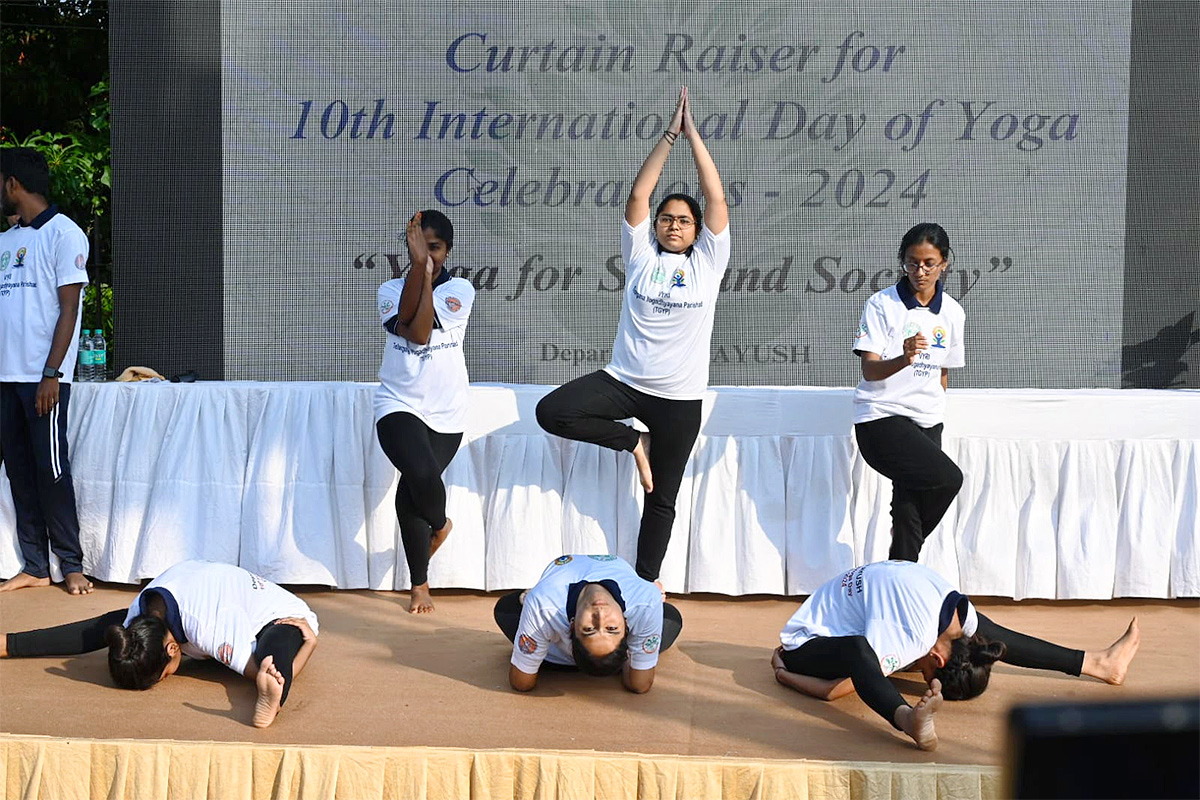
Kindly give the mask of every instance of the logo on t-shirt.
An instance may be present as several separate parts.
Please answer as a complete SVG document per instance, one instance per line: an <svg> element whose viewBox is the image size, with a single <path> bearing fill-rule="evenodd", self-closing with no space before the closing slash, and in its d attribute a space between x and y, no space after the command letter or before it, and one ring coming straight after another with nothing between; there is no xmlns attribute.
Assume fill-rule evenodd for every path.
<svg viewBox="0 0 1200 800"><path fill-rule="evenodd" d="M907 339L921 332L920 331L920 326L915 322L909 321L905 326L903 330L903 338Z"/></svg>
<svg viewBox="0 0 1200 800"><path fill-rule="evenodd" d="M78 270L84 270L85 268L86 259L82 253L76 255L76 257L74 262L75 266Z"/></svg>
<svg viewBox="0 0 1200 800"><path fill-rule="evenodd" d="M6 271L9 267L11 256L11 252L6 250L0 256L0 271Z"/></svg>
<svg viewBox="0 0 1200 800"><path fill-rule="evenodd" d="M20 268L25 267L23 263L27 250L24 246L16 251L16 257L12 268Z"/></svg>
<svg viewBox="0 0 1200 800"><path fill-rule="evenodd" d="M937 348L945 348L944 342L946 337L946 332L944 328L939 326L933 328L932 333L934 341L932 347Z"/></svg>
<svg viewBox="0 0 1200 800"><path fill-rule="evenodd" d="M589 555L589 558L596 561L603 561L601 562L613 561L617 558L615 555L607 554L602 554L598 555Z"/></svg>
<svg viewBox="0 0 1200 800"><path fill-rule="evenodd" d="M645 638L642 648L645 654L651 654L658 650L660 642L660 637L656 635L652 635Z"/></svg>
<svg viewBox="0 0 1200 800"><path fill-rule="evenodd" d="M557 566L564 565L572 561L572 555L564 555L555 559L553 563Z"/></svg>
<svg viewBox="0 0 1200 800"><path fill-rule="evenodd" d="M250 572L251 584L253 590L261 590L265 589L267 583L265 579Z"/></svg>
<svg viewBox="0 0 1200 800"><path fill-rule="evenodd" d="M681 268L677 268L672 275L672 287L686 288L685 279L685 271Z"/></svg>
<svg viewBox="0 0 1200 800"><path fill-rule="evenodd" d="M217 649L217 658L228 667L231 663L233 654L233 646L229 643L224 643Z"/></svg>
<svg viewBox="0 0 1200 800"><path fill-rule="evenodd" d="M391 299L385 298L380 301L379 306L379 311L381 316L388 315L395 306Z"/></svg>
<svg viewBox="0 0 1200 800"><path fill-rule="evenodd" d="M666 278L665 270L660 264L653 269L651 276L651 282L657 284L663 283Z"/></svg>
<svg viewBox="0 0 1200 800"><path fill-rule="evenodd" d="M868 335L868 330L867 326L865 322L860 322L858 330L856 334L856 338L861 338Z"/></svg>
<svg viewBox="0 0 1200 800"><path fill-rule="evenodd" d="M518 647L521 652L527 655L533 654L537 648L536 642L529 636L523 633L518 640Z"/></svg>
<svg viewBox="0 0 1200 800"><path fill-rule="evenodd" d="M889 654L880 659L880 663L881 669L885 674L889 674L899 669L901 665L898 657L894 654Z"/></svg>
<svg viewBox="0 0 1200 800"><path fill-rule="evenodd" d="M449 311L454 312L458 312L462 306L461 302L458 298L451 296L445 298L444 302Z"/></svg>

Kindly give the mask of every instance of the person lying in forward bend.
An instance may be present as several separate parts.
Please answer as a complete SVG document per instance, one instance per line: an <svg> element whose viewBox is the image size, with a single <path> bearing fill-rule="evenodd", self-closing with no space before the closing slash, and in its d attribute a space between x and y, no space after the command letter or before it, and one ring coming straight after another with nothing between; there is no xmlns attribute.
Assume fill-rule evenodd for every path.
<svg viewBox="0 0 1200 800"><path fill-rule="evenodd" d="M270 726L287 698L294 678L303 669L316 646L318 619L304 601L281 587L237 566L203 561L185 561L172 566L148 584L127 609L119 609L91 619L39 630L0 634L0 657L14 658L76 655L102 649L107 643L109 670L114 681L120 688L145 690L178 671L184 655L197 659L214 658L256 684L258 695L252 721L257 728Z"/></svg>
<svg viewBox="0 0 1200 800"><path fill-rule="evenodd" d="M673 644L682 629L682 620L677 608L663 601L662 593L654 583L638 576L631 565L615 555L563 555L548 565L535 587L500 597L493 612L499 627L513 644L509 676L510 684L515 691L531 691L536 685L543 661L557 668L578 669L592 676L609 676L621 672L625 688L640 694L651 688L659 655Z"/></svg>
<svg viewBox="0 0 1200 800"><path fill-rule="evenodd" d="M896 560L865 565L840 574L816 589L785 625L771 662L779 684L820 699L833 700L856 691L868 706L923 749L932 750L938 745L933 719L944 699L966 700L980 695L988 686L992 664L998 661L1029 668L1059 671L1074 676L1087 675L1117 686L1122 683L1141 639L1136 617L1121 638L1103 651L1072 650L1001 627L976 611L969 599L933 570L916 563ZM930 687L914 708L907 703L887 676L906 667L921 673Z"/></svg>

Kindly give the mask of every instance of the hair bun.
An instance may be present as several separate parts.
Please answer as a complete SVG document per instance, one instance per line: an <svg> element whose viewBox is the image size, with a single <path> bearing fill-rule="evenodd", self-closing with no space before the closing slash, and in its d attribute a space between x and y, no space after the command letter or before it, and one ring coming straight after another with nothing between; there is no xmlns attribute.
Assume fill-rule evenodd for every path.
<svg viewBox="0 0 1200 800"><path fill-rule="evenodd" d="M129 642L128 632L122 625L109 625L105 632L105 639L110 649L117 658L124 658Z"/></svg>
<svg viewBox="0 0 1200 800"><path fill-rule="evenodd" d="M1007 651L1006 645L1000 641L988 641L980 647L972 648L971 657L971 661L973 665L983 666L991 664L1002 659Z"/></svg>

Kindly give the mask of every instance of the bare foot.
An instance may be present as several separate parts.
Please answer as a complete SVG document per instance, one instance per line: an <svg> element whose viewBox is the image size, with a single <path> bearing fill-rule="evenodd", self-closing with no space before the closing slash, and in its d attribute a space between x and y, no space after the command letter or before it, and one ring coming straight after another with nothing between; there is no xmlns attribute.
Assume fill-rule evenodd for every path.
<svg viewBox="0 0 1200 800"><path fill-rule="evenodd" d="M450 533L453 527L452 520L447 517L444 526L431 534L431 545L430 556L432 557L442 545Z"/></svg>
<svg viewBox="0 0 1200 800"><path fill-rule="evenodd" d="M934 724L934 717L942 705L941 682L935 678L931 683L931 687L914 708L902 707L897 711L897 721L904 732L910 736L921 750L931 751L937 748L938 740Z"/></svg>
<svg viewBox="0 0 1200 800"><path fill-rule="evenodd" d="M650 434L641 431L638 443L632 451L636 462L640 482L645 492L650 494L653 490L653 479L649 460L650 442Z"/></svg>
<svg viewBox="0 0 1200 800"><path fill-rule="evenodd" d="M1085 653L1084 664L1082 672L1112 685L1121 685L1125 681L1129 665L1137 651L1140 644L1140 630L1136 616L1129 625L1125 633L1106 650Z"/></svg>
<svg viewBox="0 0 1200 800"><path fill-rule="evenodd" d="M17 575L0 584L0 592L14 591L25 588L50 586L50 581L49 577L38 578L27 573L22 572Z"/></svg>
<svg viewBox="0 0 1200 800"><path fill-rule="evenodd" d="M83 595L93 592L93 584L80 572L71 572L64 575L64 588L69 594L76 595Z"/></svg>
<svg viewBox="0 0 1200 800"><path fill-rule="evenodd" d="M667 600L667 595L663 586L660 580L655 580L654 583L660 592L661 598L664 602Z"/></svg>
<svg viewBox="0 0 1200 800"><path fill-rule="evenodd" d="M413 586L410 591L410 604L408 610L409 614L418 614L429 613L434 610L434 606L430 592L428 581L420 585Z"/></svg>
<svg viewBox="0 0 1200 800"><path fill-rule="evenodd" d="M772 654L771 663L777 681L785 685L788 685L780 676L779 670L787 671L787 668L782 658L782 646L775 648Z"/></svg>
<svg viewBox="0 0 1200 800"><path fill-rule="evenodd" d="M253 718L253 726L261 728L266 728L273 722L279 712L285 683L285 679L273 664L273 656L269 655L263 659L255 680L258 692Z"/></svg>

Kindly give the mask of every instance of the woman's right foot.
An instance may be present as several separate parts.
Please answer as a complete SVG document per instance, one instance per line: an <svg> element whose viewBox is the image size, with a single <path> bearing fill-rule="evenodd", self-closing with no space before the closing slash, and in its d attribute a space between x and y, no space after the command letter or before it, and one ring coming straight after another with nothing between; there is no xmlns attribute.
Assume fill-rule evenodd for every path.
<svg viewBox="0 0 1200 800"><path fill-rule="evenodd" d="M632 452L636 463L640 482L645 492L650 494L653 490L653 478L649 461L650 439L649 432L640 432L638 442Z"/></svg>
<svg viewBox="0 0 1200 800"><path fill-rule="evenodd" d="M900 710L901 716L898 721L902 730L911 737L921 750L931 751L937 748L938 740L934 724L934 716L940 710L943 700L940 681L935 678L930 687L915 707L908 708L906 712L904 706Z"/></svg>
<svg viewBox="0 0 1200 800"><path fill-rule="evenodd" d="M453 528L453 524L451 519L447 516L444 526L431 534L431 545L430 556L432 556L443 544Z"/></svg>
<svg viewBox="0 0 1200 800"><path fill-rule="evenodd" d="M410 603L408 609L409 614L420 614L432 612L434 610L434 606L430 592L428 581L420 585L413 586L410 591Z"/></svg>
<svg viewBox="0 0 1200 800"><path fill-rule="evenodd" d="M280 709L285 681L284 677L273 664L273 656L267 656L263 660L255 680L258 692L253 718L254 727L264 728L269 726L275 719Z"/></svg>
<svg viewBox="0 0 1200 800"><path fill-rule="evenodd" d="M1140 630L1136 617L1130 623L1125 633L1106 650L1086 653L1083 673L1113 685L1121 685L1125 681L1129 665L1140 646Z"/></svg>

